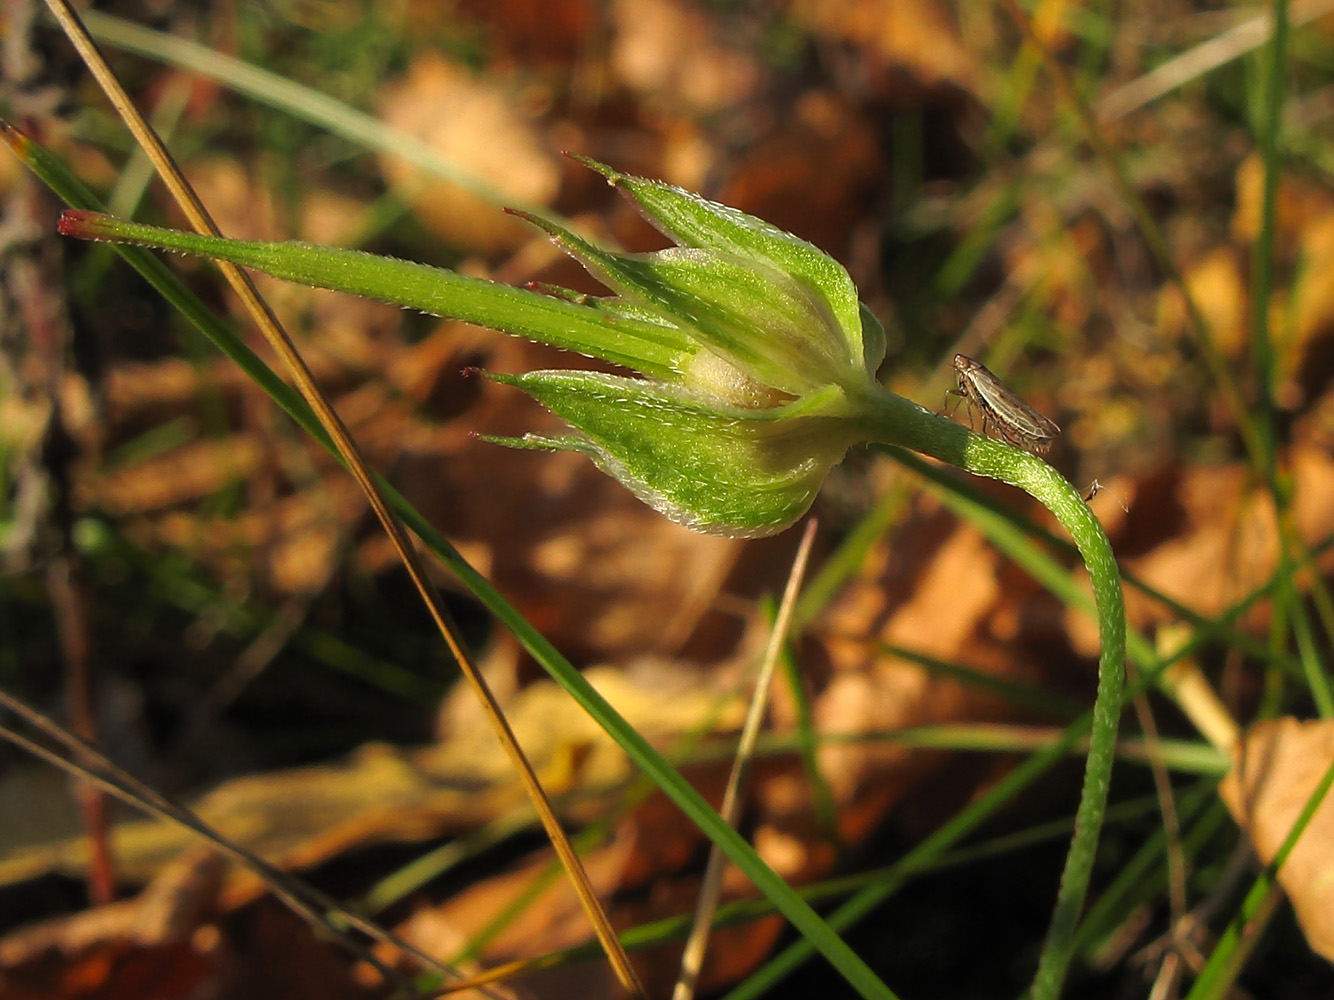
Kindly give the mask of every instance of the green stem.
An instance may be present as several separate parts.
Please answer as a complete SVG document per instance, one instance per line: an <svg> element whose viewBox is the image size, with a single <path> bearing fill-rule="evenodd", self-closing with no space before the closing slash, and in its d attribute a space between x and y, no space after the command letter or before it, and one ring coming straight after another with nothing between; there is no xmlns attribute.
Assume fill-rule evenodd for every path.
<svg viewBox="0 0 1334 1000"><path fill-rule="evenodd" d="M1066 528L1079 551L1091 578L1101 642L1098 680L1083 787L1071 841L1050 926L1030 993L1031 1000L1054 1000L1059 994L1072 956L1075 931L1088 889L1107 801L1123 694L1126 633L1125 607L1119 572L1105 531L1077 490L1052 467L1032 454L980 435L887 392L879 392L864 402L878 417L867 431L869 438L921 452L973 473L1015 485L1042 503Z"/></svg>
<svg viewBox="0 0 1334 1000"><path fill-rule="evenodd" d="M1257 127L1258 150L1264 166L1261 194L1261 225L1252 253L1251 338L1257 393L1257 425L1265 451L1256 459L1263 459L1268 480L1280 505L1283 499L1277 490L1276 456L1274 452L1275 390L1275 354L1269 321L1275 262L1274 246L1277 223L1277 192L1282 169L1279 150L1279 140L1284 94L1285 59L1288 28L1287 4L1282 0L1272 3L1273 29L1262 88Z"/></svg>
<svg viewBox="0 0 1334 1000"><path fill-rule="evenodd" d="M1034 1000L1051 1000L1058 994L1072 955L1075 927L1085 899L1106 806L1122 692L1126 631L1120 579L1106 534L1077 491L1052 468L1036 456L976 434L874 384L854 379L838 387L847 399L842 415L858 423L862 439L908 448L969 471L1017 485L1036 498L1066 526L1083 558L1092 580L1103 646L1084 785L1069 854L1032 993ZM674 329L615 316L613 322L570 303L410 263L378 259L362 253L298 244L252 244L175 233L84 213L67 213L61 220L61 232L86 238L127 240L228 259L291 280L341 289L529 336L662 376L678 372L693 350ZM561 680L574 697L615 736L675 799L737 862L761 890L786 904L784 912L840 969L865 996L893 996L810 909L801 905L773 872L757 860L746 844L707 809L651 751L575 676Z"/></svg>
<svg viewBox="0 0 1334 1000"><path fill-rule="evenodd" d="M63 235L184 252L228 261L292 282L345 292L534 339L567 350L596 357L658 377L669 378L688 362L689 353L670 329L620 316L613 319L571 301L415 262L378 256L365 252L292 241L264 242L233 240L135 223L94 212L70 210L63 214L57 227Z"/></svg>

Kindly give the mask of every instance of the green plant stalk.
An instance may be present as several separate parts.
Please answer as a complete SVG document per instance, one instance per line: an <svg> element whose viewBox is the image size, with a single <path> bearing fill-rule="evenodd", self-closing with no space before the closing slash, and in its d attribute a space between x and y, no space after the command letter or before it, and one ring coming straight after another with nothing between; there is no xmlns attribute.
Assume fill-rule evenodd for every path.
<svg viewBox="0 0 1334 1000"><path fill-rule="evenodd" d="M1108 791L1124 681L1125 617L1119 574L1105 532L1076 489L1038 457L975 433L869 381L845 386L840 412L856 422L860 438L917 451L982 476L998 479L1023 489L1049 509L1068 530L1090 573L1103 645L1084 784L1072 842L1032 994L1035 1000L1049 1000L1058 994L1070 960L1074 930L1087 891ZM86 238L120 240L230 260L289 280L361 294L435 314L485 325L615 360L623 350L640 372L646 370L645 357L662 372L679 371L688 361L674 345L657 340L652 325L622 315L600 323L589 319L583 307L408 262L387 260L360 252L290 243L264 244L205 237L82 214L66 214L61 232ZM812 911L797 923L846 958L856 958ZM735 861L739 852L754 857L747 844L732 831L714 828L709 833ZM757 877L775 890L782 882L764 865L746 874ZM856 959L865 973L855 977L880 996L886 988ZM594 711L577 690L561 682L606 727L602 710ZM608 334L620 339L607 347Z"/></svg>
<svg viewBox="0 0 1334 1000"><path fill-rule="evenodd" d="M1153 256L1180 291L1201 356L1228 406L1249 454L1258 463L1265 453L1257 427L1211 330L1153 214L1131 178L1123 162L1106 139L1093 111L1072 82L1062 63L1053 52L1035 33L1031 20L1016 0L1002 0L1002 5L1027 38L1037 46L1056 85L1079 118L1087 141L1097 157L1109 171L1117 192L1134 219Z"/></svg>
<svg viewBox="0 0 1334 1000"><path fill-rule="evenodd" d="M958 849L941 853L912 865L906 877L902 877L903 862L852 875L840 876L801 886L801 896L813 903L836 900L875 884L891 882L902 885L920 876L973 864L986 859L994 859L1016 849L1044 843L1067 836L1072 823L1065 820L1056 820L1024 830L1003 835ZM642 951L684 937L691 917L685 914L656 920L625 929L620 936L629 952ZM745 899L723 904L718 908L713 925L717 929L753 922L774 914L772 904L763 899ZM1116 804L1108 810L1108 820L1138 818L1157 808L1156 796ZM548 956L559 966L597 958L600 954L596 942L590 941L563 949Z"/></svg>
<svg viewBox="0 0 1334 1000"><path fill-rule="evenodd" d="M1282 168L1278 146L1284 95L1284 78L1288 30L1288 14L1286 0L1273 0L1273 26L1264 73L1258 112L1258 150L1264 166L1261 205L1261 226L1252 250L1251 337L1258 406L1257 427L1263 435L1266 477L1280 505L1285 498L1277 492L1277 471L1274 449L1274 402L1275 356L1269 321L1274 270L1274 250L1277 192Z"/></svg>
<svg viewBox="0 0 1334 1000"><path fill-rule="evenodd" d="M889 869L883 878L861 890L829 916L828 923L838 931L851 927L893 895L915 874L931 866L942 852L976 829L981 823L1011 801L1020 791L1034 782L1072 749L1088 724L1086 716L1068 726L1058 739L1027 758L977 799L910 850ZM812 951L809 942L799 941L790 945L742 983L727 993L724 1000L758 1000L771 992L777 983L811 957Z"/></svg>
<svg viewBox="0 0 1334 1000"><path fill-rule="evenodd" d="M1049 693L1039 686L1000 678L989 672L936 658L917 649L901 646L878 639L867 640L868 648L876 650L880 655L895 657L920 666L933 676L955 680L980 693L985 693L1004 700L1017 707L1065 720L1075 717L1083 710L1083 706L1063 697Z"/></svg>
<svg viewBox="0 0 1334 1000"><path fill-rule="evenodd" d="M1274 276L1278 189L1283 167L1279 144L1285 88L1286 61L1289 26L1287 0L1276 0L1271 4L1273 23L1255 111L1258 152L1263 164L1259 231L1252 248L1250 334L1256 386L1257 426L1262 435L1265 480L1275 503L1280 541L1279 601L1287 607L1305 677L1322 718L1334 716L1334 692L1313 647L1308 613L1293 585L1291 568L1299 548L1291 515L1293 484L1279 467L1275 437L1275 402L1276 354L1270 320ZM1282 649L1284 634L1276 629L1284 618L1276 616L1273 648Z"/></svg>
<svg viewBox="0 0 1334 1000"><path fill-rule="evenodd" d="M959 481L946 468L901 451L894 454L897 461L923 476L941 501L962 518L979 527L994 545L1070 607L1096 612L1083 590L1073 586L1068 572L1050 553L1078 555L1074 546L1032 521ZM1171 615L1181 619L1192 628L1192 638L1165 662L1150 641L1132 629L1127 631L1127 654L1145 676L1156 680L1171 663L1197 652L1206 643L1219 643L1252 657L1269 667L1300 677L1304 666L1296 657L1276 653L1270 646L1235 627L1235 622L1257 602L1270 596L1278 588L1280 574L1277 569L1270 579L1220 612L1207 615L1167 595L1131 573L1123 573L1123 582L1155 602ZM1334 546L1334 538L1326 538L1306 552L1299 566L1308 570L1315 566L1315 558Z"/></svg>
<svg viewBox="0 0 1334 1000"><path fill-rule="evenodd" d="M1100 894L1098 900L1089 908L1076 939L1076 950L1083 952L1093 949L1101 942L1115 935L1117 929L1123 926L1136 906L1149 904L1163 889L1167 879L1164 860L1169 846L1166 831L1160 828L1148 838L1133 855L1121 864L1118 874ZM1227 820L1227 812L1217 798L1217 779L1211 777L1187 789L1181 797L1179 808L1183 827L1188 829L1182 843L1194 857L1204 842L1218 836Z"/></svg>
<svg viewBox="0 0 1334 1000"><path fill-rule="evenodd" d="M795 631L802 632L830 604L861 565L869 552L905 512L908 499L916 488L909 477L899 476L865 517L848 532L836 549L826 557L805 588L798 605L794 623Z"/></svg>
<svg viewBox="0 0 1334 1000"><path fill-rule="evenodd" d="M588 309L560 298L462 275L447 269L355 251L300 242L271 243L233 240L127 222L98 214L67 212L60 222L62 233L202 255L248 267L291 282L342 291L551 343L577 353L597 356L654 375L678 372L684 364L680 352L656 339L653 327L623 319L612 326L593 317Z"/></svg>
<svg viewBox="0 0 1334 1000"><path fill-rule="evenodd" d="M933 420L920 438L880 440L929 454L979 475L1004 481L1026 491L1053 513L1070 534L1089 572L1096 604L1101 644L1096 698L1092 714L1089 750L1074 832L1062 876L1055 908L1030 995L1035 1000L1052 1000L1059 995L1073 951L1074 934L1090 880L1109 789L1123 695L1126 627L1124 602L1119 573L1111 547L1102 526L1076 489L1049 465L1034 455L967 431L959 425L944 420L945 426L961 433L946 433L935 416L921 411ZM893 426L914 429L923 421L898 418ZM899 407L885 421L898 416Z"/></svg>
<svg viewBox="0 0 1334 1000"><path fill-rule="evenodd" d="M1266 913L1272 913L1278 873L1334 784L1334 763L1331 764L1313 790L1273 859L1263 870L1247 894L1239 910L1218 942L1185 1000L1209 1000L1226 995L1240 968L1244 947L1243 937L1252 921Z"/></svg>
<svg viewBox="0 0 1334 1000"><path fill-rule="evenodd" d="M1046 743L977 799L893 864L882 871L835 882L858 890L856 894L829 916L828 921L837 931L850 927L888 899L907 881L919 873L939 867L944 851L960 841L1034 782L1065 754L1076 753L1079 738L1089 726L1090 719L1087 713L1068 727L1056 740ZM757 1000L768 995L783 978L813 956L808 942L799 941L790 945L725 996L725 1000ZM1198 772L1211 775L1210 789L1226 768L1226 763L1219 767L1201 767ZM993 740L991 750L1022 749L1017 746L1003 746ZM762 910L758 904L745 912L758 915ZM976 742L970 749L983 749Z"/></svg>
<svg viewBox="0 0 1334 1000"><path fill-rule="evenodd" d="M389 503L405 523L516 638L557 683L607 732L658 787L714 842L718 843L736 865L812 945L865 997L895 998L893 994L797 893L770 868L735 830L728 826L700 794L620 715L561 653L522 616L488 580L467 563L442 534L381 477L376 478ZM338 459L334 446L305 401L206 308L160 260L138 247L119 245L115 249L141 273L321 445ZM28 166L73 208L100 212L96 198L60 163L6 123L0 122L4 139ZM559 329L559 312L548 314L554 329ZM543 303L534 303L537 316L550 301L542 296Z"/></svg>
<svg viewBox="0 0 1334 1000"><path fill-rule="evenodd" d="M797 662L790 647L784 649L780 663L794 709L794 730L796 745L811 793L812 805L820 833L836 846L841 843L837 820L837 813L833 792L820 766L818 755L819 739L815 729L810 703Z"/></svg>

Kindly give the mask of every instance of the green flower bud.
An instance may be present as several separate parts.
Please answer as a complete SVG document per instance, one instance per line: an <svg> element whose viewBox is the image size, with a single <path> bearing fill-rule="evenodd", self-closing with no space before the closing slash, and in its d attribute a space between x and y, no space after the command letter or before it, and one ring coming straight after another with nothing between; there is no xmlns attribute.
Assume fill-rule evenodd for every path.
<svg viewBox="0 0 1334 1000"><path fill-rule="evenodd" d="M868 401L881 391L873 378L884 353L884 331L859 302L847 270L812 245L748 215L665 184L619 174L581 158L632 198L647 218L679 245L655 253L630 255L606 251L547 220L523 213L616 294L606 299L572 298L603 314L605 322L670 349L679 361L668 375L638 379L588 372L548 371L490 378L521 388L571 425L574 435L491 440L518 447L581 451L663 515L697 530L736 536L768 535L789 526L809 507L830 468L863 436Z"/></svg>

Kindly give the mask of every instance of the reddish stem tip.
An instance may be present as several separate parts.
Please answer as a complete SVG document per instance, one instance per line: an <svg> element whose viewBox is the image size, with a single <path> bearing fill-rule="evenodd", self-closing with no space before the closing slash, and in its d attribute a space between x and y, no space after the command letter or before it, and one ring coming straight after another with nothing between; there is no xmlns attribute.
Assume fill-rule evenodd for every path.
<svg viewBox="0 0 1334 1000"><path fill-rule="evenodd" d="M62 235L74 237L86 238L95 232L94 220L101 218L100 213L77 209L67 209L62 212L57 224L57 231Z"/></svg>
<svg viewBox="0 0 1334 1000"><path fill-rule="evenodd" d="M0 118L0 135L9 146L22 158L25 154L30 142L27 136L8 121Z"/></svg>

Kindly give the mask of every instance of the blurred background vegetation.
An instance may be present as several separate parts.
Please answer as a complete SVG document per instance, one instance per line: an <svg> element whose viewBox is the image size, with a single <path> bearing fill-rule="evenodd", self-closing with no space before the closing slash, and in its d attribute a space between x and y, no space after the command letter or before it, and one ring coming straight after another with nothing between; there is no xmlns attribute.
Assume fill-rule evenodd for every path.
<svg viewBox="0 0 1334 1000"><path fill-rule="evenodd" d="M1074 482L1106 488L1091 501L1137 585L1128 594L1133 627L1164 653L1187 626L1203 637L1193 660L1235 718L1330 714L1323 675L1334 621L1322 555L1334 533L1334 145L1334 3L1293 3L1276 92L1267 4L1031 2L1018 22L1006 4L913 0L545 0L210 3L122 2L89 10L88 25L228 236L355 246L518 284L536 280L601 292L546 240L500 208L546 206L595 238L636 251L665 243L596 175L560 155L564 149L697 191L794 232L842 260L890 335L885 384L940 410L956 350L980 358L1064 431L1050 460ZM214 823L440 952L498 962L583 942L583 920L554 900L477 935L548 863L500 757L373 520L347 476L107 250L55 237L56 202L10 156L0 161L0 686L62 719L160 791L189 799L223 783L204 811ZM780 693L744 828L777 871L798 884L887 865L1013 768L1015 755L1076 716L1092 692L1098 637L1076 594L1042 577L1028 539L1002 551L974 498L1041 520L1016 492L914 471L861 450L836 471L818 505L820 560L792 656L800 679ZM717 741L736 731L737 694L763 640L796 536L751 542L696 536L662 520L578 456L506 452L473 437L556 427L516 393L461 376L469 365L510 372L587 364L501 335L259 278L367 456L535 625L716 796L724 773ZM1171 773L1164 787L1141 762L1123 764L1072 996L1142 996L1170 965L1189 985L1255 877L1242 835L1213 795L1226 760L1160 695L1124 723L1177 741L1148 753ZM1076 761L1016 799L982 831L988 849L938 862L849 938L903 996L1011 996L1022 987L1045 929L1079 776ZM603 830L593 854L626 927L688 910L703 862L699 835L659 800L638 795L622 763L469 596L441 572L453 608L571 824ZM73 837L105 820L53 770L0 748L0 970L14 996L127 996L125 954L166 967L163 945L73 944L90 862ZM179 226L181 220L55 27L21 0L3 14L3 115L61 157L120 214ZM221 937L181 982L264 996L381 996L384 991L234 875L205 896ZM1281 905L1239 963L1236 996L1310 997L1334 991L1334 976ZM191 842L143 823L121 837L103 878L128 898ZM783 934L771 919L721 937L706 981L716 990L749 974ZM599 995L610 987L596 962L527 983L540 995ZM171 261L222 316L244 323L207 262ZM644 960L654 989L670 979L673 951L667 944ZM841 995L818 965L785 989ZM930 726L915 750L889 733ZM804 756L794 732L830 738ZM23 935L43 917L57 944Z"/></svg>

